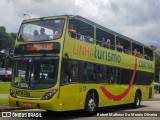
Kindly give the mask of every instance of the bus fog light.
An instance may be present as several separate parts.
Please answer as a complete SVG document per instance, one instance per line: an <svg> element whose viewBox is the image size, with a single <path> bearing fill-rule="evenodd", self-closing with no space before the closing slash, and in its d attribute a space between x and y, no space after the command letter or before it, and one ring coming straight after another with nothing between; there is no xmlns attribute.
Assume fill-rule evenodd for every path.
<svg viewBox="0 0 160 120"><path fill-rule="evenodd" d="M10 88L10 96L14 97L15 99L17 97L13 90Z"/></svg>
<svg viewBox="0 0 160 120"><path fill-rule="evenodd" d="M45 94L42 98L42 100L48 100L52 98L55 94L57 91L57 89L53 89L55 90L52 90Z"/></svg>

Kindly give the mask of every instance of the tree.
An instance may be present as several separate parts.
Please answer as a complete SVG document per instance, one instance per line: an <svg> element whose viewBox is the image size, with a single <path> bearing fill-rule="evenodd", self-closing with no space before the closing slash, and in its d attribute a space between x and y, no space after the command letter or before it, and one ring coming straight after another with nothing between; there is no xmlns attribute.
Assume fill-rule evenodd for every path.
<svg viewBox="0 0 160 120"><path fill-rule="evenodd" d="M9 33L9 34L11 41L11 49L13 50L15 43L17 35L16 33Z"/></svg>
<svg viewBox="0 0 160 120"><path fill-rule="evenodd" d="M5 51L9 50L13 50L16 38L17 34L15 33L8 33L6 32L6 28L4 26L0 26L0 52L3 48ZM0 56L1 67L4 67L4 64L7 57L5 53L1 53Z"/></svg>
<svg viewBox="0 0 160 120"><path fill-rule="evenodd" d="M14 48L14 44L16 39L17 34L15 33L8 33L6 32L6 28L4 26L0 26L0 50L4 49L8 50L9 49L13 49Z"/></svg>

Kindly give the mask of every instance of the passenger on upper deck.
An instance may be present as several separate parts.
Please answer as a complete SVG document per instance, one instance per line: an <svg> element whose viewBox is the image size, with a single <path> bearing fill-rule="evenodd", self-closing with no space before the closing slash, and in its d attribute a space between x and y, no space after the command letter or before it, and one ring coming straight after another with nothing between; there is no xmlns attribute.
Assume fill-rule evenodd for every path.
<svg viewBox="0 0 160 120"><path fill-rule="evenodd" d="M107 39L106 43L107 41L107 48L109 48L110 50L111 46L111 42L110 39Z"/></svg>
<svg viewBox="0 0 160 120"><path fill-rule="evenodd" d="M80 40L81 34L79 31L77 34L77 39Z"/></svg>
<svg viewBox="0 0 160 120"><path fill-rule="evenodd" d="M60 29L56 31L54 35L54 39L60 38L63 32L62 29Z"/></svg>
<svg viewBox="0 0 160 120"><path fill-rule="evenodd" d="M128 49L126 49L125 53L131 55L132 53L129 47Z"/></svg>
<svg viewBox="0 0 160 120"><path fill-rule="evenodd" d="M80 36L80 40L85 41L86 41L86 37L84 35L83 31L81 31Z"/></svg>
<svg viewBox="0 0 160 120"><path fill-rule="evenodd" d="M134 56L138 55L137 54L137 49L135 47L134 50L132 54Z"/></svg>
<svg viewBox="0 0 160 120"><path fill-rule="evenodd" d="M105 39L106 38L102 38L102 42L100 46L105 47L107 47L107 43Z"/></svg>
<svg viewBox="0 0 160 120"><path fill-rule="evenodd" d="M69 24L69 26L68 30L69 34L72 38L76 38L76 30L74 28L73 24Z"/></svg>
<svg viewBox="0 0 160 120"><path fill-rule="evenodd" d="M33 41L39 41L39 36L37 35L39 35L37 30L36 29L33 33L34 37L33 35Z"/></svg>
<svg viewBox="0 0 160 120"><path fill-rule="evenodd" d="M41 28L40 31L40 35L47 35L45 33L45 29L43 28Z"/></svg>
<svg viewBox="0 0 160 120"><path fill-rule="evenodd" d="M143 58L147 59L147 54L145 52L143 55Z"/></svg>
<svg viewBox="0 0 160 120"><path fill-rule="evenodd" d="M49 36L47 34L46 36L45 29L43 28L41 28L40 31L39 39L42 40L49 40Z"/></svg>
<svg viewBox="0 0 160 120"><path fill-rule="evenodd" d="M117 51L122 52L123 52L123 46L119 43L121 42L117 42L117 46L116 44Z"/></svg>
<svg viewBox="0 0 160 120"><path fill-rule="evenodd" d="M138 57L143 58L143 56L139 50L137 56Z"/></svg>
<svg viewBox="0 0 160 120"><path fill-rule="evenodd" d="M88 36L88 42L93 44L94 43L94 39L90 36Z"/></svg>
<svg viewBox="0 0 160 120"><path fill-rule="evenodd" d="M135 48L133 52L133 56L141 57L140 56L140 52L138 52L136 48Z"/></svg>

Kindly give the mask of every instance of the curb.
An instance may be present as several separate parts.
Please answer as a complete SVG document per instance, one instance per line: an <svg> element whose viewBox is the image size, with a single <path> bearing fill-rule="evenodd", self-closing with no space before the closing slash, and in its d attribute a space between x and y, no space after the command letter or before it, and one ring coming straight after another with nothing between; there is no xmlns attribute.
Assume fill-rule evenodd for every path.
<svg viewBox="0 0 160 120"><path fill-rule="evenodd" d="M2 112L14 110L21 110L25 108L17 107L13 107L5 105L0 105L0 112Z"/></svg>
<svg viewBox="0 0 160 120"><path fill-rule="evenodd" d="M159 99L153 99L155 98L148 100L150 101L160 101L160 97Z"/></svg>

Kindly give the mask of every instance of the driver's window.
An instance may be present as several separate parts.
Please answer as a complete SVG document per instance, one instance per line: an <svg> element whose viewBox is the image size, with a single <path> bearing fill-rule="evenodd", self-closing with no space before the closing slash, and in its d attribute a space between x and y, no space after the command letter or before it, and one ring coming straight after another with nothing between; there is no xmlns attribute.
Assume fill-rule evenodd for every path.
<svg viewBox="0 0 160 120"><path fill-rule="evenodd" d="M76 61L71 61L63 60L62 64L61 73L61 84L66 84L74 82L77 82L78 80L78 62Z"/></svg>

